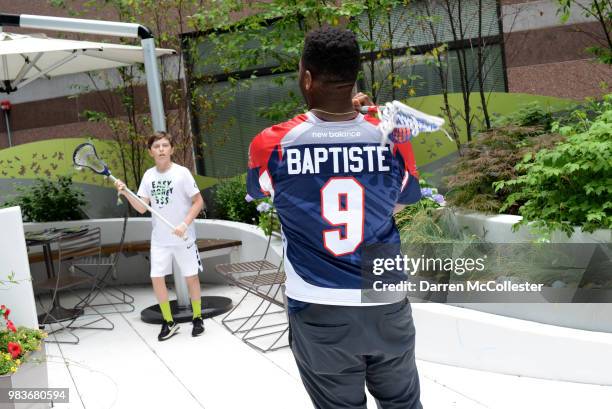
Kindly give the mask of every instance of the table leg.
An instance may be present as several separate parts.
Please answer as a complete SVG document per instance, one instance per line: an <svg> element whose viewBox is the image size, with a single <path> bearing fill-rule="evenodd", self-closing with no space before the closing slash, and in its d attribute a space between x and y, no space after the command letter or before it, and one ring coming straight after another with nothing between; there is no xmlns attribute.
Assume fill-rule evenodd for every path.
<svg viewBox="0 0 612 409"><path fill-rule="evenodd" d="M38 315L38 320L39 324L49 324L60 321L71 320L83 314L83 309L69 309L63 308L60 304L60 297L59 293L52 291L50 295L53 299L53 303L49 311ZM43 254L48 278L55 278L56 274L54 267L51 248L51 243L43 243Z"/></svg>

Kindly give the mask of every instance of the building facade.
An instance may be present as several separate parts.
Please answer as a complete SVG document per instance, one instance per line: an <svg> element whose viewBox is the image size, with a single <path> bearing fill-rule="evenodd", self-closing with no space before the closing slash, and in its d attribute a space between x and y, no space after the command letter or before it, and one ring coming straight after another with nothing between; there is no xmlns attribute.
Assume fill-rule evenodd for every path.
<svg viewBox="0 0 612 409"><path fill-rule="evenodd" d="M603 94L602 83L612 83L612 69L595 61L585 50L592 42L592 37L603 34L598 22L582 16L577 6L567 24L561 24L554 0L527 1L523 0L501 0L487 5L490 46L496 57L492 59L491 76L485 87L489 90L534 94L576 99ZM14 145L54 138L90 136L96 138L109 138L110 131L106 125L90 121L83 115L84 111L107 111L116 116L124 115L116 98L108 89L109 83L95 83L86 74L58 78L48 81L40 80L21 91L0 97L11 102L9 117ZM238 103L219 116L219 121L227 120L226 116L237 116L242 127L230 129L226 134L231 134L234 140L228 145L227 152L242 150L246 156L246 147L253 134L269 123L256 115L255 106L274 102L288 92L297 93L296 85L291 82L278 86L278 78L270 75L257 79L252 88L237 97L251 103ZM68 10L52 7L47 1L25 0L18 1L0 0L0 8L4 13L49 15L70 17ZM211 176L229 176L238 170L218 164L245 160L224 155L224 151L220 149L213 155L208 155L198 171ZM425 79L418 95L436 94L435 78L413 58L405 65ZM112 10L102 8L85 14L79 17L113 20L119 20ZM3 114L0 118L0 148L7 147L6 121ZM136 98L140 100L146 95L145 86L139 86L135 91ZM213 143L216 135L199 135L206 143ZM146 114L148 110L147 104L138 104L139 113ZM381 100L391 97L389 89L381 91ZM362 88L368 90L367 73L361 83ZM424 47L431 42L423 39L422 44L409 44ZM385 61L379 61L377 69L384 70ZM165 110L172 111L175 107L170 101ZM27 33L32 30L17 29L16 32ZM407 97L400 92L396 97ZM183 80L182 74L174 80ZM46 33L56 37L58 33ZM224 87L222 80L217 86ZM186 27L180 31L188 32Z"/></svg>

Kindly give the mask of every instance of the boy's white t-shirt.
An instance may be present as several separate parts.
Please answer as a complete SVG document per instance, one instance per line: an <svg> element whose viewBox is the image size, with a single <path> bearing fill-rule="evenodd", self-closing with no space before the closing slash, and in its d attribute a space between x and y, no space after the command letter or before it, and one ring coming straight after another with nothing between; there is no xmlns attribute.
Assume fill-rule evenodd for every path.
<svg viewBox="0 0 612 409"><path fill-rule="evenodd" d="M149 199L151 207L157 211L175 226L183 222L192 205L192 197L200 192L190 171L186 168L173 162L169 169L164 172L159 172L156 167L148 169L143 176L137 195ZM152 213L152 226L151 245L164 246L172 246L184 244L184 240L172 233L172 229L162 221L156 215ZM189 238L188 243L195 241L195 228L193 222L188 228L186 232Z"/></svg>

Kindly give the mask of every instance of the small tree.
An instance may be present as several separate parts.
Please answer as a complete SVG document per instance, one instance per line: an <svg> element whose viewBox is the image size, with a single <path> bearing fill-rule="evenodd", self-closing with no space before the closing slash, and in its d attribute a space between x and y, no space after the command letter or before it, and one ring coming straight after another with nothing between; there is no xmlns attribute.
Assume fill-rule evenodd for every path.
<svg viewBox="0 0 612 409"><path fill-rule="evenodd" d="M444 103L442 110L447 118L452 135L458 148L460 148L458 121L464 121L468 142L472 140L473 133L481 127L476 123L478 110L482 115L482 128L491 130L491 118L488 105L489 99L485 88L485 84L490 73L490 68L495 62L488 40L490 30L485 25L484 17L490 5L484 4L482 0L475 1L475 7L468 7L467 1L457 0L443 0L439 1L427 0L423 2L423 13L417 16L417 20L427 31L433 40L433 47L428 53L430 64L436 68L441 83ZM450 47L451 43L455 45L456 49L454 53L457 63L461 96L463 105L461 110L455 110L450 104L448 95L451 91L450 86L450 73L449 59L451 52ZM475 108L470 98L473 92L479 92L480 106ZM447 25L450 38L445 38L443 29ZM490 21L498 25L500 16L496 15L494 19Z"/></svg>

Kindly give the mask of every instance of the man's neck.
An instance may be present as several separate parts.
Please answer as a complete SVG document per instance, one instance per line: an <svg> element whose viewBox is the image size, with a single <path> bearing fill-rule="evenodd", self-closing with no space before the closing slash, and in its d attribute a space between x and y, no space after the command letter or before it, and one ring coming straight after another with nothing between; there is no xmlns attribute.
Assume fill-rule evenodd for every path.
<svg viewBox="0 0 612 409"><path fill-rule="evenodd" d="M319 119L332 122L337 121L345 121L353 119L358 115L349 99L348 103L344 102L333 103L315 103L311 104L310 109Z"/></svg>

